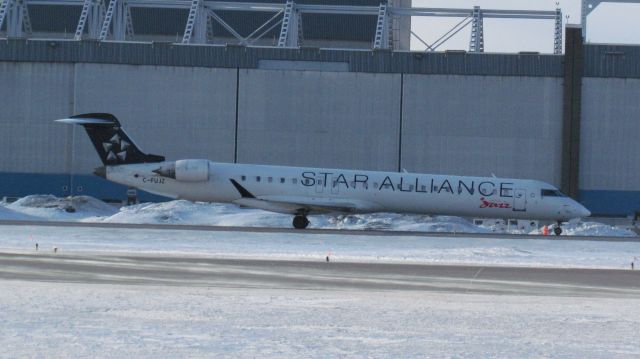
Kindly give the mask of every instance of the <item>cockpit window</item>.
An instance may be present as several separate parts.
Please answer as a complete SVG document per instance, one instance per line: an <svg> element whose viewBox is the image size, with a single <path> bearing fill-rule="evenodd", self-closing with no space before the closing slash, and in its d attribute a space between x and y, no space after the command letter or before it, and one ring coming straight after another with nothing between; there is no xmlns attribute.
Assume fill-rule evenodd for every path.
<svg viewBox="0 0 640 359"><path fill-rule="evenodd" d="M554 189L542 189L541 192L541 196L544 197L565 197L567 196L558 190Z"/></svg>

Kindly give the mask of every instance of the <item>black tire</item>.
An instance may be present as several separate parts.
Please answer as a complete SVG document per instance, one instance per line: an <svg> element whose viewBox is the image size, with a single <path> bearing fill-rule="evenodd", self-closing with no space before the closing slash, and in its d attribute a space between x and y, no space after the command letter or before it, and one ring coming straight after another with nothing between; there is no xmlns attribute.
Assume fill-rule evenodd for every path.
<svg viewBox="0 0 640 359"><path fill-rule="evenodd" d="M560 236L562 232L562 228L558 226L559 227L555 227L554 230L554 232L556 236Z"/></svg>
<svg viewBox="0 0 640 359"><path fill-rule="evenodd" d="M305 217L307 216L297 215L296 215L293 220L293 227L297 229L305 229L309 224L309 220Z"/></svg>

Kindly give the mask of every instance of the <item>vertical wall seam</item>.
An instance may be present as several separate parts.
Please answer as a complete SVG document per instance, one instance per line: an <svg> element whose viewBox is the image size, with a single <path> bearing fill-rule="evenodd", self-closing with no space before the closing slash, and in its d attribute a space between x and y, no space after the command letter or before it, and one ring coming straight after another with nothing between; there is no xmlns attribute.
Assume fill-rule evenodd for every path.
<svg viewBox="0 0 640 359"><path fill-rule="evenodd" d="M400 98L399 121L399 126L398 139L399 137L398 146L398 172L402 172L402 147L403 125L403 103L404 81L404 75L402 72L400 75Z"/></svg>
<svg viewBox="0 0 640 359"><path fill-rule="evenodd" d="M237 163L238 157L238 133L239 111L239 72L240 68L236 68L236 85L235 108L235 118L234 141L234 154L233 163Z"/></svg>
<svg viewBox="0 0 640 359"><path fill-rule="evenodd" d="M566 28L566 35L564 65L563 115L562 141L561 189L571 197L577 200L579 193L580 124L581 120L581 92L582 88L581 83L583 75L583 41L580 28Z"/></svg>

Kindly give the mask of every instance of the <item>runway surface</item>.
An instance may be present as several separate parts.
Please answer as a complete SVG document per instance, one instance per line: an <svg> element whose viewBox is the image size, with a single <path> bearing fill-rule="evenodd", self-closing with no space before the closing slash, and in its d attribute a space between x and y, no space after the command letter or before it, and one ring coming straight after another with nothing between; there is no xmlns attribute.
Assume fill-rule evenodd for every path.
<svg viewBox="0 0 640 359"><path fill-rule="evenodd" d="M547 239L570 240L609 241L622 242L640 242L640 237L575 236L548 236L525 234L491 233L467 233L406 231L364 230L334 229L316 229L310 228L303 230L291 228L223 226L158 224L103 223L83 222L38 221L0 220L0 226L37 226L60 227L97 228L119 228L142 229L163 229L220 232L248 232L259 233L336 234L352 236L357 235L394 236L451 237L480 238L521 239Z"/></svg>
<svg viewBox="0 0 640 359"><path fill-rule="evenodd" d="M154 285L201 287L319 290L360 290L364 292L381 291L414 291L555 296L575 296L620 298L625 297L640 298L640 272L628 270L576 269L443 265L394 264L382 263L349 263L273 260L199 258L173 256L87 255L83 254L71 255L0 253L0 279L11 280L101 284Z"/></svg>

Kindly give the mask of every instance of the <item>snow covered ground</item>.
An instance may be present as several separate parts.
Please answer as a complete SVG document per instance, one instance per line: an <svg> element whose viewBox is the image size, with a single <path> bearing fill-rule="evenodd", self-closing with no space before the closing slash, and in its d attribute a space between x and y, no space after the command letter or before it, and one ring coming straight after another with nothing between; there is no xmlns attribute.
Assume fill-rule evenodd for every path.
<svg viewBox="0 0 640 359"><path fill-rule="evenodd" d="M39 244L40 251L50 252L55 246L60 253L146 253L176 256L212 256L219 257L306 260L319 261L330 255L334 261L383 262L457 264L502 265L545 267L604 268L627 269L635 257L640 258L640 242L576 241L529 239L466 238L462 234L454 237L391 236L290 233L265 233L146 229L54 227L32 226L0 226L0 251L11 252L33 252L35 243Z"/></svg>
<svg viewBox="0 0 640 359"><path fill-rule="evenodd" d="M624 358L640 356L640 298L619 298L491 295L399 290L303 290L242 287L210 287L95 284L0 280L0 357L150 357L280 358L381 357L415 358L434 357L482 358L487 357L591 357ZM37 242L41 253L58 247L58 254L121 254L239 258L296 259L322 262L328 254L334 262L379 262L514 266L628 269L631 261L640 256L640 242L571 241L531 239L467 238L463 232L491 231L458 218L379 214L343 217L315 216L312 220L316 228L373 228L386 230L453 231L457 234L446 237L280 233L32 226L0 225L0 252L34 253ZM0 218L100 222L198 224L289 227L290 217L262 211L239 209L233 206L176 201L118 208L87 197L75 197L71 213L69 200L39 196L0 206ZM576 233L625 233L600 224L573 223ZM50 256L64 261L64 256Z"/></svg>
<svg viewBox="0 0 640 359"><path fill-rule="evenodd" d="M637 299L489 295L383 291L377 292L302 290L294 291L265 289L169 287L43 283L0 280L0 346L4 349L0 357L111 358L133 357L160 358L193 357L222 358L485 358L493 357L528 358L623 358L640 357L638 334L640 312Z"/></svg>
<svg viewBox="0 0 640 359"><path fill-rule="evenodd" d="M32 251L37 242L41 250L50 251L54 246L63 252L165 253L175 255L318 260L329 254L334 260L497 265L564 267L627 268L633 260L640 257L640 242L557 241L550 235L549 240L529 239L465 238L464 233L489 232L487 228L478 227L461 218L387 214L383 213L342 217L316 216L312 220L315 227L334 228L432 231L457 233L450 237L344 235L334 234L221 232L176 230L140 230L109 228L77 228L26 226L2 226L0 234L0 250L24 252ZM186 201L174 201L162 203L147 203L119 209L90 197L75 197L72 201L51 196L30 196L13 203L0 206L0 215L6 218L29 219L71 220L89 222L134 223L207 224L226 226L248 226L289 227L290 216L249 209L240 209L231 205L194 203ZM627 231L589 222L568 224L566 232L576 234L632 235ZM72 205L74 212L66 211Z"/></svg>
<svg viewBox="0 0 640 359"><path fill-rule="evenodd" d="M71 199L54 197L49 195L36 195L23 198L11 204L3 203L0 207L0 219L76 221L115 223L174 224L290 228L292 216L252 209L242 209L234 205L220 204L196 203L180 200L158 203L146 203L118 208L88 196L77 196ZM457 217L396 214L390 213L377 213L343 216L318 215L310 217L311 223L310 228L353 229L366 229L407 231L465 233L523 233L523 230L492 224L477 226L467 220ZM633 231L590 221L573 221L564 225L564 234L569 235L604 236L637 236ZM536 229L532 233L540 233ZM73 212L68 211L73 207Z"/></svg>

